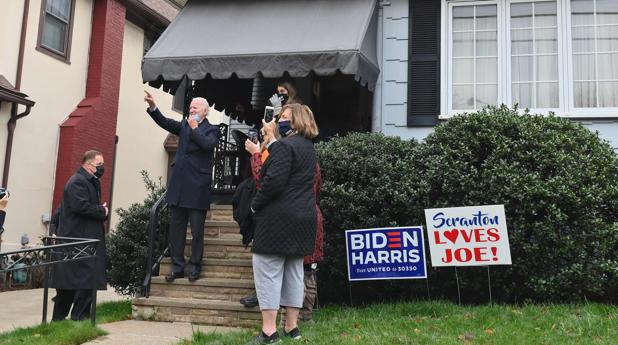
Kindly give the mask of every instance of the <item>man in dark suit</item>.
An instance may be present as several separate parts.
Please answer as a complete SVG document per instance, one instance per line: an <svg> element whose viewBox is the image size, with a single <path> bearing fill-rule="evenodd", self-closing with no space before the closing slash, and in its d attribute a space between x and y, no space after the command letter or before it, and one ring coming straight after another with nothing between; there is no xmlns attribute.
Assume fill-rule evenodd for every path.
<svg viewBox="0 0 618 345"><path fill-rule="evenodd" d="M219 128L210 124L206 118L209 111L208 102L203 98L194 98L190 104L189 117L178 121L164 117L157 108L153 96L145 91L146 95L144 99L148 104L147 112L158 125L169 132L179 137L179 142L166 195L166 201L171 209L171 221L169 243L172 262L172 270L166 277L166 281L171 282L178 278L184 278L184 268L185 264L184 253L187 224L190 223L192 235L191 256L189 262L189 282L199 279L203 249L204 224L207 210L210 208L211 196L212 162L214 150L218 143L220 136Z"/></svg>
<svg viewBox="0 0 618 345"><path fill-rule="evenodd" d="M100 240L97 249L97 257L96 264L91 260L85 260L57 265L53 267L51 279L51 286L57 289L52 320L57 321L64 320L73 306L71 313L71 320L83 320L89 317L93 294L92 285L92 274L95 275L96 289L103 290L107 289L106 268L105 235L104 222L108 215L109 211L106 203L101 204L101 189L99 180L104 174L104 162L102 152L91 150L83 154L82 165L74 175L69 179L64 188L63 198L60 208L60 214L57 232L58 236L62 237L96 239Z"/></svg>

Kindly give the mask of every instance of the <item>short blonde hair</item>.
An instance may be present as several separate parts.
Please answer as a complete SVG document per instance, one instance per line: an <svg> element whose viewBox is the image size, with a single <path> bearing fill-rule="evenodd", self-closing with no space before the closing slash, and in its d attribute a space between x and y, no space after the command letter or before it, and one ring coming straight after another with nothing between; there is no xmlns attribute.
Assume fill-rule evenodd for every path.
<svg viewBox="0 0 618 345"><path fill-rule="evenodd" d="M309 139L312 139L318 136L319 132L314 116L311 110L308 106L299 104L287 104L282 108L281 112L289 109L291 113L291 127L299 134Z"/></svg>

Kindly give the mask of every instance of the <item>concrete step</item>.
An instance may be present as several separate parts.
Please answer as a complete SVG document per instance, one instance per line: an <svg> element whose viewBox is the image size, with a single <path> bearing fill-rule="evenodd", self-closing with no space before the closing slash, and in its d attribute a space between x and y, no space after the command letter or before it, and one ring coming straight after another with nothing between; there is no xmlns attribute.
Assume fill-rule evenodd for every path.
<svg viewBox="0 0 618 345"><path fill-rule="evenodd" d="M252 258L251 247L245 247L240 240L233 239L205 238L204 243L204 257L207 259L242 259L249 260ZM191 251L191 238L187 238L184 255L189 258Z"/></svg>
<svg viewBox="0 0 618 345"><path fill-rule="evenodd" d="M252 261L247 259L202 259L202 270L200 276L202 278L215 278L238 279L246 279L250 280L253 279ZM171 268L171 258L164 258L161 263L160 276L164 276L170 272ZM189 273L188 263L185 267L185 276Z"/></svg>
<svg viewBox="0 0 618 345"><path fill-rule="evenodd" d="M239 299L254 293L254 284L253 280L243 279L207 278L203 278L193 282L189 282L187 278L176 279L175 281L170 283L166 282L163 276L159 276L152 279L150 294L151 297L159 297L182 298L216 301L225 301L238 303Z"/></svg>
<svg viewBox="0 0 618 345"><path fill-rule="evenodd" d="M252 328L260 324L261 315L258 308L246 308L237 302L212 301L197 299L162 297L152 297L148 298L137 298L133 300L133 318L139 320L148 320L174 322L190 322L190 323Z"/></svg>

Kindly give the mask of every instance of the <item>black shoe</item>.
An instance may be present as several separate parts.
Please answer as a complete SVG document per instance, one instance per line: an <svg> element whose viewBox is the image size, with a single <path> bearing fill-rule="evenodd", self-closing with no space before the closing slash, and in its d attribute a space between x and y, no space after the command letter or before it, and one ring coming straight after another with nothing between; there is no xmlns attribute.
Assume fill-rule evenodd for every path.
<svg viewBox="0 0 618 345"><path fill-rule="evenodd" d="M287 332L286 332L284 328L283 331L283 337L287 337L291 338L295 340L300 340L302 337L298 328L297 327Z"/></svg>
<svg viewBox="0 0 618 345"><path fill-rule="evenodd" d="M189 275L188 280L191 282L193 282L199 279L200 275L200 272L191 272Z"/></svg>
<svg viewBox="0 0 618 345"><path fill-rule="evenodd" d="M173 282L175 279L180 278L184 278L184 273L180 272L177 273L171 272L169 274L165 276L166 283L167 282Z"/></svg>
<svg viewBox="0 0 618 345"><path fill-rule="evenodd" d="M258 306L259 304L258 299L256 294L255 294L241 298L239 302L244 306L248 308L252 308Z"/></svg>
<svg viewBox="0 0 618 345"><path fill-rule="evenodd" d="M282 340L281 339L278 332L275 331L272 335L268 336L262 330L259 335L255 338L246 344L247 345L254 345L269 344L273 344L278 343Z"/></svg>

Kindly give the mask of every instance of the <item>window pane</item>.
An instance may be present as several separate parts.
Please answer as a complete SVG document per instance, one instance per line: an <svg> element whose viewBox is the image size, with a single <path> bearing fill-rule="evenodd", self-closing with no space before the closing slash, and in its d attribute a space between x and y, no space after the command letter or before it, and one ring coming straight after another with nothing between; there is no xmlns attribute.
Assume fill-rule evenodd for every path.
<svg viewBox="0 0 618 345"><path fill-rule="evenodd" d="M589 52L594 51L595 47L595 43L594 39L595 35L595 31L594 27L581 27L577 28L572 28L572 46L573 52Z"/></svg>
<svg viewBox="0 0 618 345"><path fill-rule="evenodd" d="M474 30L474 8L471 6L458 6L453 8L453 31L469 30L468 31Z"/></svg>
<svg viewBox="0 0 618 345"><path fill-rule="evenodd" d="M618 25L614 26L602 26L597 28L598 31L597 42L598 51L607 51L618 52ZM617 7L618 5L618 0L617 1Z"/></svg>
<svg viewBox="0 0 618 345"><path fill-rule="evenodd" d="M599 24L618 24L618 1L614 0L597 0L596 6L597 12L597 20Z"/></svg>
<svg viewBox="0 0 618 345"><path fill-rule="evenodd" d="M520 84L512 84L512 98L513 104L518 104L520 108L532 108L532 97L533 83L522 83Z"/></svg>
<svg viewBox="0 0 618 345"><path fill-rule="evenodd" d="M536 64L537 62L536 70L537 76L536 81L558 81L558 55L550 55L548 56L536 56Z"/></svg>
<svg viewBox="0 0 618 345"><path fill-rule="evenodd" d="M497 85L477 85L476 89L476 93L477 104L476 109L480 109L488 105L497 105Z"/></svg>
<svg viewBox="0 0 618 345"><path fill-rule="evenodd" d="M537 88L536 103L536 108L559 108L559 85L556 81L556 83L537 83L536 88Z"/></svg>
<svg viewBox="0 0 618 345"><path fill-rule="evenodd" d="M594 24L594 0L571 0L571 12L572 24L573 26L582 25L590 25Z"/></svg>
<svg viewBox="0 0 618 345"><path fill-rule="evenodd" d="M467 110L474 109L474 86L468 85L459 86L453 85L453 102L452 106L454 110Z"/></svg>
<svg viewBox="0 0 618 345"><path fill-rule="evenodd" d="M542 54L545 53L558 53L558 46L557 29L536 29L535 35L536 53Z"/></svg>
<svg viewBox="0 0 618 345"><path fill-rule="evenodd" d="M593 54L585 54L583 55L575 55L574 58L573 68L574 72L574 80L596 80L595 57Z"/></svg>
<svg viewBox="0 0 618 345"><path fill-rule="evenodd" d="M574 95L575 107L581 108L590 107L597 107L596 96L596 82L574 82Z"/></svg>
<svg viewBox="0 0 618 345"><path fill-rule="evenodd" d="M468 59L454 59L452 68L453 78L454 83L474 83L474 61L473 57Z"/></svg>
<svg viewBox="0 0 618 345"><path fill-rule="evenodd" d="M530 56L524 57L512 57L512 67L511 65L512 72L512 80L516 82L519 81L534 81L533 74L533 61L534 57Z"/></svg>
<svg viewBox="0 0 618 345"><path fill-rule="evenodd" d="M497 56L497 36L496 32L477 32L476 52L476 56Z"/></svg>
<svg viewBox="0 0 618 345"><path fill-rule="evenodd" d="M55 50L61 53L65 53L65 38L66 28L67 24L52 16L48 14L45 15L44 25L42 37L42 44L47 47Z"/></svg>
<svg viewBox="0 0 618 345"><path fill-rule="evenodd" d="M552 2L535 2L534 8L535 16L535 27L552 27L557 26L557 9L556 2L554 1Z"/></svg>
<svg viewBox="0 0 618 345"><path fill-rule="evenodd" d="M532 30L524 29L526 30L511 30L511 49L513 55L526 54L533 54L533 39L532 41L533 34Z"/></svg>
<svg viewBox="0 0 618 345"><path fill-rule="evenodd" d="M486 82L497 83L497 58L480 58L476 60L476 82Z"/></svg>
<svg viewBox="0 0 618 345"><path fill-rule="evenodd" d="M70 17L71 4L71 0L46 0L46 11L53 14L58 17L63 19L68 22Z"/></svg>
<svg viewBox="0 0 618 345"><path fill-rule="evenodd" d="M484 5L482 6L476 6L476 30L496 29L497 25L497 5Z"/></svg>
<svg viewBox="0 0 618 345"><path fill-rule="evenodd" d="M532 28L532 3L515 3L511 5L511 28Z"/></svg>
<svg viewBox="0 0 618 345"><path fill-rule="evenodd" d="M470 57L474 56L474 33L453 33L453 57Z"/></svg>
<svg viewBox="0 0 618 345"><path fill-rule="evenodd" d="M618 53L601 53L597 55L597 59L599 71L603 71L599 77L600 80L607 80L609 79L614 80L618 80Z"/></svg>
<svg viewBox="0 0 618 345"><path fill-rule="evenodd" d="M599 91L599 107L618 107L618 82L598 82Z"/></svg>

